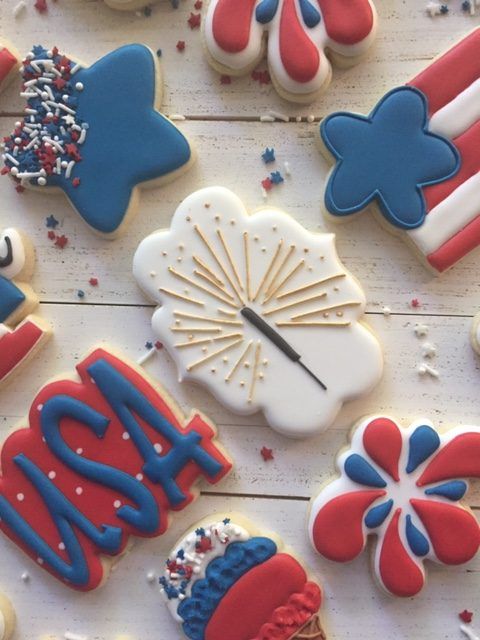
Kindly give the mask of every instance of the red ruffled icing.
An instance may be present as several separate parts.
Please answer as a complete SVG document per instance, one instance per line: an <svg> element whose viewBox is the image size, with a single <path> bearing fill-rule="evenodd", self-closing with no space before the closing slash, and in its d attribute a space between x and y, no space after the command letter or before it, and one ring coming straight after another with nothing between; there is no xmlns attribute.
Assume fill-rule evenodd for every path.
<svg viewBox="0 0 480 640"><path fill-rule="evenodd" d="M318 585L312 582L306 582L304 587L301 593L292 594L289 598L286 605L277 608L273 613L269 622L265 623L261 628L258 634L251 640L287 640L306 624L319 609L322 601L322 592Z"/></svg>

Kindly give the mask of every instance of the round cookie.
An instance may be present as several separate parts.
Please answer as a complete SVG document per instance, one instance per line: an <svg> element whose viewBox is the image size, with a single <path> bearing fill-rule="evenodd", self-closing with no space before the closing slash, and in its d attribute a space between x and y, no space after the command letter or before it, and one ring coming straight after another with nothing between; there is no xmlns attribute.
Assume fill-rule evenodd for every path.
<svg viewBox="0 0 480 640"><path fill-rule="evenodd" d="M276 89L283 98L294 102L309 103L314 101L330 82L332 73L330 61L342 67L354 65L365 55L375 38L377 20L375 8L371 0L291 0L210 0L204 26L204 39L208 60L212 67L222 74L244 75L253 70L266 54L268 58L269 71Z"/></svg>
<svg viewBox="0 0 480 640"><path fill-rule="evenodd" d="M324 430L331 424L344 402L369 392L378 382L382 373L382 353L376 338L364 323L365 297L357 282L341 263L337 255L332 234L310 233L283 211L267 207L249 216L241 200L226 188L213 187L194 192L179 206L173 217L170 229L153 233L141 243L135 254L133 269L136 280L149 298L161 305L152 318L153 329L175 361L181 380L193 380L204 386L232 411L247 415L262 411L271 427L287 436L304 437Z"/></svg>
<svg viewBox="0 0 480 640"><path fill-rule="evenodd" d="M425 560L447 565L458 565L472 560L480 545L480 527L473 513L463 500L469 486L465 478L480 478L480 427L456 427L440 435L428 420L417 420L408 428L399 427L392 419L381 416L371 416L361 421L353 430L350 444L338 454L336 461L338 477L324 487L311 503L308 529L312 546L327 559L344 563L354 559L365 549L369 535L376 537L373 553L373 572L380 585L393 596L408 597L417 595L425 585Z"/></svg>
<svg viewBox="0 0 480 640"><path fill-rule="evenodd" d="M184 135L158 111L162 96L162 80L157 56L147 46L131 43L108 54L88 68L59 52L57 48L47 49L38 45L28 54L22 68L23 88L21 95L28 100L24 119L16 123L14 132L4 141L4 172L22 186L62 190L78 213L94 232L109 238L116 237L135 213L139 202L139 187L158 186L177 177L188 169L193 161L194 155Z"/></svg>
<svg viewBox="0 0 480 640"><path fill-rule="evenodd" d="M326 636L320 624L318 613L322 600L322 591L315 581L311 581L300 563L275 535L261 533L243 516L236 514L221 515L216 514L193 527L175 546L166 562L164 575L160 579L161 589L171 615L181 625L184 635L190 640L255 640L292 640L303 638L314 640L325 640Z"/></svg>

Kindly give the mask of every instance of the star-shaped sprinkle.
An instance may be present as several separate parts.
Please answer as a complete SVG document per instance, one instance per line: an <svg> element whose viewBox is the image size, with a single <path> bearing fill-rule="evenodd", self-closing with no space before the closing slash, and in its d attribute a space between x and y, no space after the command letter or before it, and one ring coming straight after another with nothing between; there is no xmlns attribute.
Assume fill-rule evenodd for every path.
<svg viewBox="0 0 480 640"><path fill-rule="evenodd" d="M474 614L466 609L459 613L459 618L465 623L471 623Z"/></svg>
<svg viewBox="0 0 480 640"><path fill-rule="evenodd" d="M462 3L462 10L468 12L466 11L470 11L471 7L471 5L470 0L464 0Z"/></svg>
<svg viewBox="0 0 480 640"><path fill-rule="evenodd" d="M35 9L40 13L44 13L46 12L48 8L47 5L46 0L36 0L36 2L34 4Z"/></svg>
<svg viewBox="0 0 480 640"><path fill-rule="evenodd" d="M224 520L222 521L224 525L228 525L231 521L231 519L229 518L224 518L226 519L222 519Z"/></svg>
<svg viewBox="0 0 480 640"><path fill-rule="evenodd" d="M205 536L205 537L200 538L202 539L196 543L196 550L201 553L205 553L213 548L212 545L211 539Z"/></svg>
<svg viewBox="0 0 480 640"><path fill-rule="evenodd" d="M47 235L48 239L53 241L54 239L55 241L56 236L55 232L53 230L49 230Z"/></svg>
<svg viewBox="0 0 480 640"><path fill-rule="evenodd" d="M269 148L267 147L263 153L262 158L265 164L267 164L275 162L276 158L275 157L275 152L273 148Z"/></svg>
<svg viewBox="0 0 480 640"><path fill-rule="evenodd" d="M185 41L181 40L179 40L176 45L176 47L179 52L183 52L185 49Z"/></svg>
<svg viewBox="0 0 480 640"><path fill-rule="evenodd" d="M79 299L83 299L85 298L85 294L84 290L79 289L77 292L77 296Z"/></svg>
<svg viewBox="0 0 480 640"><path fill-rule="evenodd" d="M271 181L274 185L278 185L284 182L284 178L283 177L279 171L278 171L270 173L270 177Z"/></svg>
<svg viewBox="0 0 480 640"><path fill-rule="evenodd" d="M153 345L154 346L152 342L151 341L147 341L145 344L145 348L148 350L149 350L153 349Z"/></svg>
<svg viewBox="0 0 480 640"><path fill-rule="evenodd" d="M270 191L272 189L273 185L272 181L270 178L266 178L261 182L262 186L266 191Z"/></svg>
<svg viewBox="0 0 480 640"><path fill-rule="evenodd" d="M415 298L411 300L411 307L413 308L417 308L421 306L421 305L420 301L416 298Z"/></svg>
<svg viewBox="0 0 480 640"><path fill-rule="evenodd" d="M189 18L187 22L192 30L194 29L198 29L200 27L201 21L201 14L197 14L191 13Z"/></svg>
<svg viewBox="0 0 480 640"><path fill-rule="evenodd" d="M64 249L68 242L68 238L64 235L60 235L62 236L57 236L55 240L55 246L61 249Z"/></svg>
<svg viewBox="0 0 480 640"><path fill-rule="evenodd" d="M273 450L270 448L265 447L267 446L263 446L260 452L263 459L266 462L274 459Z"/></svg>
<svg viewBox="0 0 480 640"><path fill-rule="evenodd" d="M93 287L97 287L99 282L97 277L91 277L89 280L89 284Z"/></svg>
<svg viewBox="0 0 480 640"><path fill-rule="evenodd" d="M52 215L51 215L46 218L46 227L50 229L56 229L59 223L59 221Z"/></svg>
<svg viewBox="0 0 480 640"><path fill-rule="evenodd" d="M368 117L346 113L333 114L323 121L321 127L321 136L325 146L336 162L328 183L325 196L325 206L332 215L342 217L356 213L366 208L370 203L375 202L388 222L398 228L411 229L421 226L426 216L426 206L422 188L427 185L443 182L456 174L460 165L459 154L454 145L444 137L429 132L427 100L421 92L411 87L401 87L389 92L378 104Z"/></svg>
<svg viewBox="0 0 480 640"><path fill-rule="evenodd" d="M155 348L158 350L162 350L164 345L163 344L163 343L157 340L154 344Z"/></svg>
<svg viewBox="0 0 480 640"><path fill-rule="evenodd" d="M449 9L447 5L443 4L440 8L440 13L444 15L448 13L449 11Z"/></svg>
<svg viewBox="0 0 480 640"><path fill-rule="evenodd" d="M202 9L203 5L203 0L196 0L195 4L194 5L195 10L197 10L198 11Z"/></svg>

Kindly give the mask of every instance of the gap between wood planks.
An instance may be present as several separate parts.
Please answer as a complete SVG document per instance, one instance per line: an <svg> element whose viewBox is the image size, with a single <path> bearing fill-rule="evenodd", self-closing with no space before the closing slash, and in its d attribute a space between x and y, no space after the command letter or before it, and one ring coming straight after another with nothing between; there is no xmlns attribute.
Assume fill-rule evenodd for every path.
<svg viewBox="0 0 480 640"><path fill-rule="evenodd" d="M206 122L251 122L258 123L263 115L271 115L274 117L273 113L283 113L279 110L271 110L272 114L267 108L264 113L260 113L254 116L228 115L197 115L193 114L189 115L181 114L185 119L185 121ZM301 121L297 121L296 116L289 116L288 122L282 119L276 118L274 122L265 122L264 124L314 124L318 123L324 118L320 116L315 116L313 121L309 121L306 116L301 116ZM24 111L0 111L0 118L21 118L25 115ZM172 115L178 114L166 114L160 110L160 112L168 118Z"/></svg>

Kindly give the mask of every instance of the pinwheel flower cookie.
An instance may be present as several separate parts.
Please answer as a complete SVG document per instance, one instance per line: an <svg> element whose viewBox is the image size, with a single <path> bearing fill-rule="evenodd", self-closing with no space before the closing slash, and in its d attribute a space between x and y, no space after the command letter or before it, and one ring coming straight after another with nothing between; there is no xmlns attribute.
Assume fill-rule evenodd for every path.
<svg viewBox="0 0 480 640"><path fill-rule="evenodd" d="M0 39L0 94L13 79L20 65L19 56L10 44L6 43Z"/></svg>
<svg viewBox="0 0 480 640"><path fill-rule="evenodd" d="M304 568L276 536L261 534L245 517L235 514L217 515L198 524L178 542L166 562L164 575L160 579L163 594L171 614L182 627L184 635L190 640L292 640L303 638L314 640L326 640L317 614L322 601L322 592L319 586L308 578Z"/></svg>
<svg viewBox="0 0 480 640"><path fill-rule="evenodd" d="M343 220L371 206L382 224L392 231L401 234L431 270L438 274L451 267L480 243L480 112L479 108L480 64L480 27L436 60L405 86L390 91L377 105L369 116L347 113L335 113L322 122L320 132L322 152L334 165L327 184L324 203L326 212L336 220Z"/></svg>
<svg viewBox="0 0 480 640"><path fill-rule="evenodd" d="M144 45L132 44L117 49L87 68L63 55L55 48L48 50L38 45L27 55L22 68L23 86L22 95L27 101L24 118L16 126L10 137L5 139L3 158L5 165L3 171L24 186L62 190L85 222L96 232L107 237L115 237L135 212L139 199L138 186L155 186L174 178L190 166L193 156L189 144L181 132L156 110L161 98L160 74L156 55Z"/></svg>
<svg viewBox="0 0 480 640"><path fill-rule="evenodd" d="M457 427L440 435L427 420L418 420L408 428L401 428L391 419L384 417L369 417L362 421L353 432L350 446L339 454L336 461L339 477L325 487L312 502L309 521L309 534L314 548L325 557L336 562L345 562L355 559L364 549L369 535L376 536L373 564L374 574L384 589L392 595L406 597L417 595L425 585L425 560L447 565L459 565L472 559L480 545L480 527L473 513L462 501L468 489L467 478L480 478L480 427Z"/></svg>
<svg viewBox="0 0 480 640"><path fill-rule="evenodd" d="M0 387L30 359L44 344L51 334L51 327L37 316L28 315L38 306L38 299L32 289L27 283L32 276L34 263L34 249L30 242L21 232L13 228L7 228L0 233Z"/></svg>
<svg viewBox="0 0 480 640"><path fill-rule="evenodd" d="M345 270L336 253L333 235L309 233L293 219L279 210L268 208L249 216L241 201L227 189L216 187L195 192L181 204L174 215L170 230L156 232L141 242L134 259L134 276L148 297L161 305L152 318L153 329L173 357L181 379L193 380L205 386L231 410L246 415L262 410L270 426L286 435L300 437L324 430L329 426L345 401L370 391L379 380L382 372L382 355L377 340L362 322L365 305L364 295L354 278Z"/></svg>
<svg viewBox="0 0 480 640"><path fill-rule="evenodd" d="M297 102L311 102L328 86L332 74L331 65L326 55L339 66L349 66L358 62L372 44L375 36L377 19L373 3L369 0L211 0L205 22L204 33L208 58L211 65L221 73L240 75L248 73L259 63L268 48L268 63L272 79L280 95L286 99Z"/></svg>

